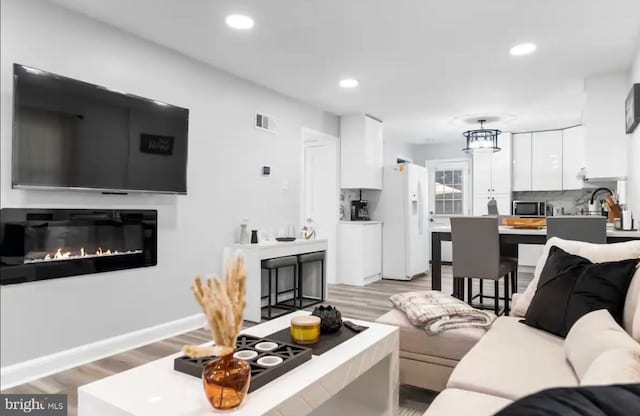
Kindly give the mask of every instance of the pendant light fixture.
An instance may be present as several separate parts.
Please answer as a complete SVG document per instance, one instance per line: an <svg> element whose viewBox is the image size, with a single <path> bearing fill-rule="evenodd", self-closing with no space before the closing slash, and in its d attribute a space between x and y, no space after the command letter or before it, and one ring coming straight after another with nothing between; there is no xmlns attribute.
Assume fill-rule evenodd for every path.
<svg viewBox="0 0 640 416"><path fill-rule="evenodd" d="M463 135L466 139L466 147L462 150L468 153L471 152L481 151L486 152L496 152L502 150L498 145L498 137L501 133L501 131L496 129L485 129L484 124L487 120L481 119L477 121L480 123L480 128L475 130L469 130L464 132Z"/></svg>

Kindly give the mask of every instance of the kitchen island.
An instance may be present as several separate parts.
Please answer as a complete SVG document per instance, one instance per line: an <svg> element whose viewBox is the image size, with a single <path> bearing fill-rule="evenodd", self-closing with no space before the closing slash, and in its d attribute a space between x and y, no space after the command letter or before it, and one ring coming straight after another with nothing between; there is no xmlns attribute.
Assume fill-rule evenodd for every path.
<svg viewBox="0 0 640 416"><path fill-rule="evenodd" d="M244 319L253 322L261 322L262 290L262 283L261 260L321 251L326 251L328 245L326 239L315 239L307 240L300 239L290 242L267 241L256 244L234 244L226 246L223 251L223 264L226 264L228 259L238 253L243 255L245 262L245 270L247 275L246 282L246 306Z"/></svg>
<svg viewBox="0 0 640 416"><path fill-rule="evenodd" d="M516 229L505 226L499 226L501 251L504 255L518 258L518 244L536 244L545 245L547 238L546 233L546 229ZM441 241L451 241L451 227L448 225L438 225L431 227L431 280L432 290L441 290L442 270L441 268L442 264ZM615 243L636 240L640 240L640 231L607 230L607 243ZM464 280L455 278L453 284L453 296L462 299L464 298Z"/></svg>

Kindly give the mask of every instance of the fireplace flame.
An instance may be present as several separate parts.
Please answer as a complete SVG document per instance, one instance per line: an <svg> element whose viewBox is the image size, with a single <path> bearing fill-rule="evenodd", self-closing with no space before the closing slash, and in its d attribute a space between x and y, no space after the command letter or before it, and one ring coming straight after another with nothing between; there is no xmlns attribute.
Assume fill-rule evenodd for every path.
<svg viewBox="0 0 640 416"><path fill-rule="evenodd" d="M46 261L55 261L72 259L96 257L125 255L136 254L142 254L143 251L139 249L123 251L107 249L106 251L101 247L99 247L94 254L87 252L84 247L80 247L79 252L75 251L63 251L63 248L59 248L53 253L47 253L44 257L36 258L25 258L24 263L34 263Z"/></svg>

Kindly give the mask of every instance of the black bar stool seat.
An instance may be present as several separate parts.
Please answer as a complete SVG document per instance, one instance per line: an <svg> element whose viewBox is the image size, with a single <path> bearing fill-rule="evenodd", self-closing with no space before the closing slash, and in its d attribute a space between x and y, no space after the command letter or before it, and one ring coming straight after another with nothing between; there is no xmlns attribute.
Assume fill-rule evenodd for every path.
<svg viewBox="0 0 640 416"><path fill-rule="evenodd" d="M299 264L298 275L298 307L301 309L318 304L323 302L325 297L325 269L324 264L326 253L325 251L320 251L297 255ZM320 297L315 297L305 296L303 291L304 265L316 262L320 262L321 271L320 272Z"/></svg>
<svg viewBox="0 0 640 416"><path fill-rule="evenodd" d="M297 265L297 256L284 256L286 257L281 257L263 260L262 263L262 269L274 269L291 266Z"/></svg>
<svg viewBox="0 0 640 416"><path fill-rule="evenodd" d="M267 305L261 308L266 311L266 314L262 314L262 318L267 319L272 319L289 313L295 309L295 300L297 292L298 257L294 255L262 260L261 267L264 270L268 270L268 294L261 299L267 299ZM288 267L293 267L293 288L282 291L278 290L279 278L279 270ZM287 305L287 302L279 302L279 295L291 292L293 293L294 306ZM275 292L272 292L272 271L275 271ZM275 302L272 302L272 295L275 295ZM278 309L280 312L274 313L273 309Z"/></svg>

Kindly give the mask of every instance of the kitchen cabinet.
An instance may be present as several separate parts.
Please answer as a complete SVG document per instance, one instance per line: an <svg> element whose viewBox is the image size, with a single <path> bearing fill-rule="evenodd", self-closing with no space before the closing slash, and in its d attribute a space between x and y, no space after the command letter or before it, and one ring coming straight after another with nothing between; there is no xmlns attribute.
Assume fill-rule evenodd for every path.
<svg viewBox="0 0 640 416"><path fill-rule="evenodd" d="M554 131L532 132L532 162L531 185L531 190L536 191L541 191L562 190L562 152L563 148L562 139L562 130L552 130Z"/></svg>
<svg viewBox="0 0 640 416"><path fill-rule="evenodd" d="M583 125L569 128L563 130L562 135L562 190L575 190L582 189L584 184L582 175L585 169L585 150L586 146Z"/></svg>
<svg viewBox="0 0 640 416"><path fill-rule="evenodd" d="M344 221L339 224L338 231L338 283L362 286L381 279L382 267L382 223L375 221Z"/></svg>
<svg viewBox="0 0 640 416"><path fill-rule="evenodd" d="M536 266L538 261L542 255L544 249L544 245L536 244L519 244L518 247L518 265L520 270L527 272L533 272Z"/></svg>
<svg viewBox="0 0 640 416"><path fill-rule="evenodd" d="M500 215L505 215L511 213L511 168L512 164L511 147L511 133L503 133L499 138L500 151L492 153L480 152L474 152L473 157L473 211L474 215L487 215L487 204L490 199L495 199L498 205L498 211Z"/></svg>
<svg viewBox="0 0 640 416"><path fill-rule="evenodd" d="M628 176L628 138L625 132L625 108L624 103L629 91L628 76L624 71L619 73L602 75L590 77L585 80L585 105L583 115L583 122L585 130L585 170L586 180L595 179L614 180Z"/></svg>
<svg viewBox="0 0 640 416"><path fill-rule="evenodd" d="M513 191L546 191L582 189L584 184L581 175L584 171L585 165L585 142L584 129L581 125L565 129L539 132L519 133L513 135L513 157L512 161L513 171Z"/></svg>
<svg viewBox="0 0 640 416"><path fill-rule="evenodd" d="M531 153L532 145L532 134L530 133L518 133L512 135L512 171L513 191L531 191L532 169L532 157Z"/></svg>
<svg viewBox="0 0 640 416"><path fill-rule="evenodd" d="M383 123L365 115L341 116L341 189L382 189L383 159Z"/></svg>

